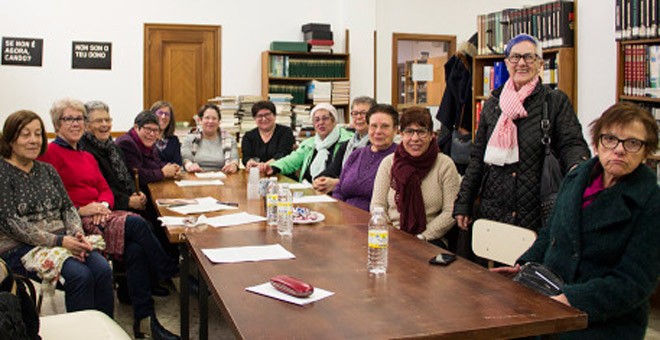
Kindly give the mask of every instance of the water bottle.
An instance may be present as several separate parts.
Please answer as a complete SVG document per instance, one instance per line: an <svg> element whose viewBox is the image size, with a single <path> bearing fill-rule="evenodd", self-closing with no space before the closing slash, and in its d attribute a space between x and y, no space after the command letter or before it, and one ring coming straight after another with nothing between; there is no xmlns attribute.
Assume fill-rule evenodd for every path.
<svg viewBox="0 0 660 340"><path fill-rule="evenodd" d="M292 211L293 201L292 194L289 188L289 183L284 183L280 185L277 201L277 228L278 234L284 236L288 235L292 235L293 225L293 216Z"/></svg>
<svg viewBox="0 0 660 340"><path fill-rule="evenodd" d="M259 198L258 191L259 179L260 177L259 168L253 167L249 169L248 181L247 192L247 200L254 200Z"/></svg>
<svg viewBox="0 0 660 340"><path fill-rule="evenodd" d="M278 210L277 205L279 191L279 187L277 181L277 177L270 177L267 189L266 190L266 200L267 226L277 226L277 214Z"/></svg>
<svg viewBox="0 0 660 340"><path fill-rule="evenodd" d="M386 273L387 269L388 255L388 227L389 223L383 207L377 205L373 210L371 218L368 225L368 257L367 266L369 273L378 275Z"/></svg>

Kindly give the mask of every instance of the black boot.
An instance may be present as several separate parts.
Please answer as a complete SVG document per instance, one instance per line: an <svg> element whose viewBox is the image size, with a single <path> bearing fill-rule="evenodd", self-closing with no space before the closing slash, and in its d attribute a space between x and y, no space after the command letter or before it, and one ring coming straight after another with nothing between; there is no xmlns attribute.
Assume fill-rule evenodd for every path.
<svg viewBox="0 0 660 340"><path fill-rule="evenodd" d="M179 336L172 333L163 327L158 321L154 314L152 316L139 320L135 321L133 326L134 336L137 339L141 339L150 337L155 340L178 340L181 338ZM149 324L149 330L148 332L144 329L147 328L147 324Z"/></svg>

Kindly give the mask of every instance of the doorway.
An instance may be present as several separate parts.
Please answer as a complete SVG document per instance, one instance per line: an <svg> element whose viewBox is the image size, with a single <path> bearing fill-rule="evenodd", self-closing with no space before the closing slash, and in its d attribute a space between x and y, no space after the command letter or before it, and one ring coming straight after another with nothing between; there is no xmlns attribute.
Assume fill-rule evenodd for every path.
<svg viewBox="0 0 660 340"><path fill-rule="evenodd" d="M411 106L438 106L444 93L445 83L444 66L449 57L454 54L456 47L456 37L448 35L420 34L393 33L392 48L392 105L401 110Z"/></svg>
<svg viewBox="0 0 660 340"><path fill-rule="evenodd" d="M210 99L221 94L221 26L195 25L145 24L144 31L144 108L148 109L153 103L159 100L165 100L171 102L174 108L176 122L180 125L193 124L193 117L199 108Z"/></svg>

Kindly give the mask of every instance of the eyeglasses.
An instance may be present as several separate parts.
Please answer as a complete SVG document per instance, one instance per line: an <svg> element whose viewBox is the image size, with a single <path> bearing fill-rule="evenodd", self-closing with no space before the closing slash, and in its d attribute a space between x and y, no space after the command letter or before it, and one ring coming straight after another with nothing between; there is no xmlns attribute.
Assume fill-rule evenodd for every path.
<svg viewBox="0 0 660 340"><path fill-rule="evenodd" d="M407 138L412 138L415 133L417 134L419 138L424 138L428 137L430 133L428 129L423 129L425 128L419 129L407 128L402 131L403 136Z"/></svg>
<svg viewBox="0 0 660 340"><path fill-rule="evenodd" d="M82 116L74 117L70 117L70 116L68 117L61 117L60 120L66 124L70 125L74 123L82 123L84 119Z"/></svg>
<svg viewBox="0 0 660 340"><path fill-rule="evenodd" d="M633 138L623 140L613 135L609 134L601 134L599 139L602 146L608 149L616 149L621 142L623 147L626 152L635 153L639 151L646 143L646 142Z"/></svg>
<svg viewBox="0 0 660 340"><path fill-rule="evenodd" d="M321 117L316 117L312 120L314 124L316 124L322 122L326 122L330 120L331 118L331 116L319 116Z"/></svg>
<svg viewBox="0 0 660 340"><path fill-rule="evenodd" d="M253 117L256 119L265 119L269 118L274 114L271 112L267 112L269 113L258 114Z"/></svg>
<svg viewBox="0 0 660 340"><path fill-rule="evenodd" d="M170 112L166 111L159 110L155 112L156 115L161 116L170 116L171 114Z"/></svg>
<svg viewBox="0 0 660 340"><path fill-rule="evenodd" d="M113 122L113 118L107 117L109 118L98 118L91 121L91 123L111 123Z"/></svg>
<svg viewBox="0 0 660 340"><path fill-rule="evenodd" d="M352 117L362 116L366 116L367 115L367 111L351 111L351 113L350 113Z"/></svg>
<svg viewBox="0 0 660 340"><path fill-rule="evenodd" d="M523 55L519 54L514 54L510 55L507 59L512 63L517 64L522 58L526 64L531 64L536 61L539 57L535 54L529 53Z"/></svg>
<svg viewBox="0 0 660 340"><path fill-rule="evenodd" d="M156 134L160 132L160 129L158 128L152 128L143 126L141 129L145 130L147 133Z"/></svg>

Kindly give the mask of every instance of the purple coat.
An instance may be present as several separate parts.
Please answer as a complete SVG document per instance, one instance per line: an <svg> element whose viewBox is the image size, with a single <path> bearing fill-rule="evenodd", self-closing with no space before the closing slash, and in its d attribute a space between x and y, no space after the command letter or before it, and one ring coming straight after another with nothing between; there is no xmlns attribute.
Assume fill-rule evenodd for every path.
<svg viewBox="0 0 660 340"><path fill-rule="evenodd" d="M368 212L372 195L375 178L381 161L388 155L394 152L397 146L394 142L388 149L380 151L372 152L370 144L364 147L353 151L349 156L341 171L340 180L333 192L333 197L346 202Z"/></svg>
<svg viewBox="0 0 660 340"><path fill-rule="evenodd" d="M135 168L139 169L139 180L143 192L147 192L146 184L163 180L164 176L162 170L165 164L160 159L158 155L158 151L155 147L147 148L141 141L134 130L133 128L125 134L116 139L116 143L123 152L127 168L132 175Z"/></svg>

